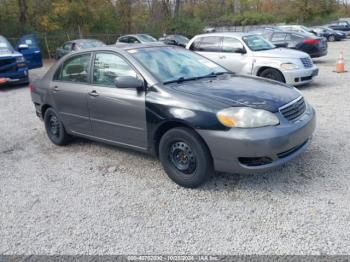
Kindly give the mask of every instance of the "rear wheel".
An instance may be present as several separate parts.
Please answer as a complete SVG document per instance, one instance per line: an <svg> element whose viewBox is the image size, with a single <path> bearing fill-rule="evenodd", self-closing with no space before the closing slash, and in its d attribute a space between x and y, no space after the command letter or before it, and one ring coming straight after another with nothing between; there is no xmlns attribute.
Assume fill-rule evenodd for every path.
<svg viewBox="0 0 350 262"><path fill-rule="evenodd" d="M162 137L159 146L159 158L168 176L176 183L183 187L194 188L199 186L207 180L213 172L213 166L210 153L207 147L199 136L195 132L188 128L181 127L172 129L165 133Z"/></svg>
<svg viewBox="0 0 350 262"><path fill-rule="evenodd" d="M65 145L69 143L71 139L71 137L65 130L64 126L62 122L59 118L57 113L56 112L53 108L48 108L45 113L44 118L45 128L48 136L51 141L55 144L61 146Z"/></svg>
<svg viewBox="0 0 350 262"><path fill-rule="evenodd" d="M330 42L334 42L335 40L335 36L331 35L328 37L328 41Z"/></svg>
<svg viewBox="0 0 350 262"><path fill-rule="evenodd" d="M282 73L275 69L271 68L267 68L262 71L259 76L265 78L277 81L282 82L284 83L285 81L283 76Z"/></svg>

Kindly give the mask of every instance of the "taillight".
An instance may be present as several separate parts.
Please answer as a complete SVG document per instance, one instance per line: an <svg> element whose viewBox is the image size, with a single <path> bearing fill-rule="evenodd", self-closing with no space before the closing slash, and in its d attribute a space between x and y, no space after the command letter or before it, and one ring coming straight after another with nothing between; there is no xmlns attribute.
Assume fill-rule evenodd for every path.
<svg viewBox="0 0 350 262"><path fill-rule="evenodd" d="M31 82L29 85L29 89L31 93L33 91L33 87Z"/></svg>
<svg viewBox="0 0 350 262"><path fill-rule="evenodd" d="M312 44L315 45L320 43L320 40L318 39L307 39L303 41L305 42L304 43L308 44Z"/></svg>

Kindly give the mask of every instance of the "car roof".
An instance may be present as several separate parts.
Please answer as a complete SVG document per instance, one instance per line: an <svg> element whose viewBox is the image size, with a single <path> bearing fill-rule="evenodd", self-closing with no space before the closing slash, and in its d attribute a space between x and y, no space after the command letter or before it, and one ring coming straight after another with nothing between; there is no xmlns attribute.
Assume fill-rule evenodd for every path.
<svg viewBox="0 0 350 262"><path fill-rule="evenodd" d="M247 36L254 35L254 33L246 32L216 32L212 33L200 34L195 36L196 38L199 37L215 36L222 37L237 37L241 38Z"/></svg>
<svg viewBox="0 0 350 262"><path fill-rule="evenodd" d="M175 46L165 45L164 43L160 42L153 42L151 43L137 43L133 44L125 43L117 43L113 45L109 45L98 47L88 48L80 51L74 52L76 53L94 51L118 51L125 50L123 51L138 49L146 48L159 47L169 47L176 48Z"/></svg>
<svg viewBox="0 0 350 262"><path fill-rule="evenodd" d="M72 42L94 42L98 41L99 42L103 42L97 39L76 39L71 41Z"/></svg>
<svg viewBox="0 0 350 262"><path fill-rule="evenodd" d="M143 35L146 35L151 36L149 34L141 33L137 34L129 34L120 36L120 38L123 37L128 37L132 36L135 37Z"/></svg>

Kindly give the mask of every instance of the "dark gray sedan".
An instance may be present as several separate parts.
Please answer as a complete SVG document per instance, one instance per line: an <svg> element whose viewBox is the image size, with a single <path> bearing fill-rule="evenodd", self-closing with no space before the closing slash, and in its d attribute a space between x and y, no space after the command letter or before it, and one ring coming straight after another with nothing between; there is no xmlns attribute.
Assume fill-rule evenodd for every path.
<svg viewBox="0 0 350 262"><path fill-rule="evenodd" d="M158 156L168 176L179 185L187 187L197 187L207 180L214 171L234 173L253 173L265 171L285 163L303 152L310 144L315 125L315 111L295 88L273 81L254 77L238 76L209 60L197 54L179 47L160 45L120 45L112 47L104 47L79 51L69 54L52 67L42 79L32 83L31 94L38 117L43 118L48 137L55 145L66 145L73 137L77 136L137 150Z"/></svg>

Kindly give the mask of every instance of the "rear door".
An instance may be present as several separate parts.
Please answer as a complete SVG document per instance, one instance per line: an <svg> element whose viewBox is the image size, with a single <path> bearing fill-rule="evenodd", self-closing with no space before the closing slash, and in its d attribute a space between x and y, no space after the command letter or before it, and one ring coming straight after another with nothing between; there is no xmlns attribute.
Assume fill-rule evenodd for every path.
<svg viewBox="0 0 350 262"><path fill-rule="evenodd" d="M27 62L28 68L31 69L38 68L42 67L42 55L39 47L39 43L37 39L34 34L31 34L23 36L17 41L16 45L16 49L23 54ZM28 48L22 48L23 46L24 45L28 46Z"/></svg>
<svg viewBox="0 0 350 262"><path fill-rule="evenodd" d="M220 64L221 60L224 55L221 51L222 47L222 37L218 36L208 36L206 37L202 37L195 39L190 48L190 50L194 51L206 57L215 62Z"/></svg>
<svg viewBox="0 0 350 262"><path fill-rule="evenodd" d="M146 113L145 104L145 91L141 90L124 88L123 89L115 87L115 78L119 76L127 76L140 77L136 71L125 59L115 52L97 52L93 64L92 91L88 99L88 103L90 111L90 117L93 133L95 137L120 144L134 147L138 149L146 150L147 144Z"/></svg>
<svg viewBox="0 0 350 262"><path fill-rule="evenodd" d="M50 93L51 93L55 104L54 107L58 112L64 123L66 128L77 133L87 135L91 135L91 126L89 118L88 101L88 94L91 90L91 86L89 85L90 77L90 68L92 53L83 53L71 57L64 61L60 68L59 68L55 74L54 79L50 84Z"/></svg>

